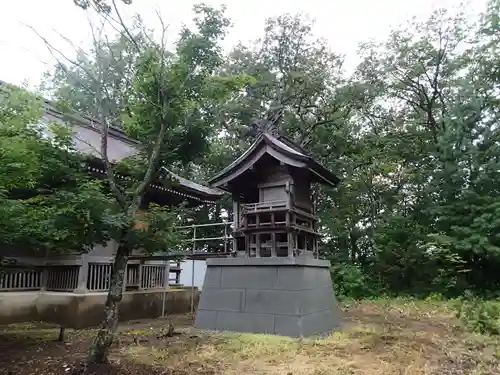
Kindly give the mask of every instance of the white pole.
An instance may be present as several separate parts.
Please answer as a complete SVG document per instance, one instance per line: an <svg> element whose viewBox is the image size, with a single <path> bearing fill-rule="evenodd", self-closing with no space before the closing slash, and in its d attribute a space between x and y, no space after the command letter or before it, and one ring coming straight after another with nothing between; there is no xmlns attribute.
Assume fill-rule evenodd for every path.
<svg viewBox="0 0 500 375"><path fill-rule="evenodd" d="M192 262L192 271L191 284L192 282L191 291L191 314L194 314L194 292L195 268L194 257L196 245L196 228L197 227L193 226L193 241L192 254L193 256L191 260Z"/></svg>
<svg viewBox="0 0 500 375"><path fill-rule="evenodd" d="M169 271L170 261L166 260L167 263L165 264L164 271L164 286L162 300L162 311L161 316L162 320L165 316L166 302L166 296L168 287L169 275Z"/></svg>

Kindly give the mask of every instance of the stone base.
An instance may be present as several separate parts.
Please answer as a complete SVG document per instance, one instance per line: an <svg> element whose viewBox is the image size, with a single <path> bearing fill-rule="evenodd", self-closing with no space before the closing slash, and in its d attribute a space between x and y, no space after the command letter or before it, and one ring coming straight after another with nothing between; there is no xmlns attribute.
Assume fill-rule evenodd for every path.
<svg viewBox="0 0 500 375"><path fill-rule="evenodd" d="M340 326L340 312L333 290L328 261L303 258L233 258L217 259L207 259L207 269L196 317L195 326L200 329L276 334L286 336L297 337L328 333Z"/></svg>

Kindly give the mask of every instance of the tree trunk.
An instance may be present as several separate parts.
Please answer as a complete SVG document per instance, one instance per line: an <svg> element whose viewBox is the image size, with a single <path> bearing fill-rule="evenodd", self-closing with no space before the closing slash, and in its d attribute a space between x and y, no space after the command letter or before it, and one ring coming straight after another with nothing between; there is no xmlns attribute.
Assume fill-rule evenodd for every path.
<svg viewBox="0 0 500 375"><path fill-rule="evenodd" d="M123 296L123 288L125 280L125 272L129 254L127 243L125 241L120 243L114 260L108 294L105 306L105 315L100 328L89 350L87 358L87 363L103 363L107 361L108 354L116 332L118 324L118 305Z"/></svg>

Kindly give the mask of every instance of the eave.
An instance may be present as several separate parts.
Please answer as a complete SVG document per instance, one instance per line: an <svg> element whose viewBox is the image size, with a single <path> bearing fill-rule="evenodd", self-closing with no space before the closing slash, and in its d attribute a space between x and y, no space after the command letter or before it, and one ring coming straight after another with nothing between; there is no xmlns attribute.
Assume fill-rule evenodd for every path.
<svg viewBox="0 0 500 375"><path fill-rule="evenodd" d="M153 182L150 187L160 192L171 193L183 198L196 201L200 203L214 203L223 197L224 192L218 189L213 189L194 182L177 175L165 168L173 177L174 183L158 180ZM89 131L94 132L98 137L100 143L100 123L95 119L85 116L81 116L77 114L67 115L57 110L49 101L45 101L45 113L55 120L63 123L68 116L75 126L79 126L84 128ZM118 146L127 149L124 153L125 157L130 156L137 152L141 143L127 137L123 130L115 127L110 127L109 138L118 142ZM89 153L81 149L79 151L93 157L94 161L92 168L96 172L104 176L105 172L100 157L94 152ZM130 176L117 174L117 179L130 179ZM100 150L100 144L95 144L94 148ZM122 159L119 156L118 160L113 160L113 162L117 162Z"/></svg>
<svg viewBox="0 0 500 375"><path fill-rule="evenodd" d="M88 164L89 168L94 168L93 172L104 175L102 163L100 156L100 130L102 127L100 123L97 119L76 112L68 113L60 111L54 102L41 97L43 101L44 120L51 121L62 124L66 124L68 119L74 130L73 137L76 144L75 149L81 153L99 161ZM164 181L156 181L152 183L150 187L160 192L167 192L185 198L203 203L213 203L222 198L224 192L218 189L214 189L194 182L179 176L169 171L168 172L173 176L174 184L168 183ZM109 131L108 148L109 157L111 162L117 162L138 152L139 142L128 137L123 130L115 126L110 126ZM77 137L76 133L83 128L86 132L88 138L82 140ZM118 175L117 178L126 179L130 179L130 176L123 175ZM6 85L15 86L7 83L0 80L0 85Z"/></svg>
<svg viewBox="0 0 500 375"><path fill-rule="evenodd" d="M318 163L303 149L297 146L285 137L278 138L266 133L262 133L242 155L216 175L211 178L208 182L210 186L222 189L226 189L226 184L241 175L246 171L245 164L253 164L259 160L264 154L268 154L283 163L298 168L303 168L307 169L315 176L317 180L327 185L334 187L340 182L339 178L333 173Z"/></svg>
<svg viewBox="0 0 500 375"><path fill-rule="evenodd" d="M215 189L204 186L183 178L170 171L168 172L172 175L172 179L166 180L156 179L149 185L149 189L161 194L164 193L173 194L190 201L207 204L214 204L226 193L219 189ZM87 163L87 169L92 173L97 174L100 178L105 179L106 173L101 159L95 159L89 159ZM115 178L119 180L132 180L132 177L126 174L120 174L115 172Z"/></svg>

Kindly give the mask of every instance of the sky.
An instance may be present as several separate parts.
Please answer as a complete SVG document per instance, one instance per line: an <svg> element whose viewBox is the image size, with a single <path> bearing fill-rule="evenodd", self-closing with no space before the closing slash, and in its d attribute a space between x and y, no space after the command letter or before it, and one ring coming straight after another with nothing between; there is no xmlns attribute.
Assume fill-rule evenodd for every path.
<svg viewBox="0 0 500 375"><path fill-rule="evenodd" d="M262 35L264 23L267 18L286 13L303 13L315 20L314 35L326 39L332 50L345 55L345 68L352 69L357 63L357 52L359 43L370 39L383 40L393 28L404 23L412 17L425 18L436 8L457 8L461 0L269 0L237 1L233 0L203 0L208 5L219 6L223 4L227 5L227 14L234 24L223 45L228 50L240 41L245 42L253 40ZM26 82L31 86L38 84L43 73L54 65L54 60L42 41L30 27L51 41L54 45L68 53L74 50L59 35L72 41L74 45L89 45L91 38L90 30L86 13L74 5L72 0L5 0L0 2L0 80L16 84ZM195 0L133 0L132 6L122 6L124 18L128 18L138 12L151 28L157 23L156 10L160 13L165 23L169 25L169 33L174 39L182 24L188 22L192 17L191 9L193 5L200 2ZM487 0L469 0L466 11L475 13L483 10Z"/></svg>

